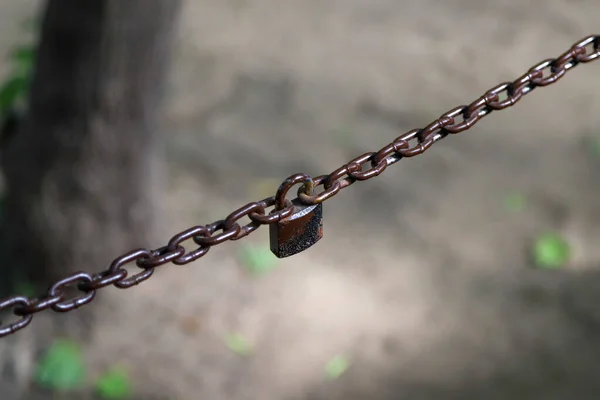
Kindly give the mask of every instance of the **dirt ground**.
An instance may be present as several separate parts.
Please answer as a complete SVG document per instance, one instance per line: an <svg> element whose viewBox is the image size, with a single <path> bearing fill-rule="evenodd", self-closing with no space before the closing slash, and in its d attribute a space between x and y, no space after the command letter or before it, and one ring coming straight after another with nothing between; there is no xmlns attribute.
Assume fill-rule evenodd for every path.
<svg viewBox="0 0 600 400"><path fill-rule="evenodd" d="M129 291L106 290L104 305L96 306L100 320L86 354L93 374L116 362L129 366L139 398L194 399L331 399L597 399L600 393L600 256L599 157L593 154L592 143L600 137L600 62L579 66L553 87L538 89L512 110L494 113L470 131L444 139L422 156L401 161L375 180L356 184L325 204L324 238L307 252L279 262L278 270L254 280L241 272L238 251L246 244L268 246L268 229L260 230L244 240L220 246L189 267L162 269L159 276ZM367 0L187 0L168 102L168 151L171 183L163 205L170 218L164 229L164 239L185 228L225 217L233 209L266 194L259 184L303 171L314 176L331 171L355 156L378 149L409 129L422 127L452 107L470 102L490 87L518 76L542 59L557 56L580 37L598 32L598 3L594 0L549 0L542 2L474 0L421 1ZM574 257L565 269L551 272L531 269L528 250L534 238L547 231L556 231L572 242ZM0 52L19 38L19 26L38 1L0 1ZM231 352L222 341L227 332L240 332L254 345L255 353L246 359ZM353 364L338 380L325 381L323 369L328 360L339 353L348 354ZM504 201L510 193L522 193L527 201L523 211L507 211ZM11 354L11 339L4 340L5 360Z"/></svg>

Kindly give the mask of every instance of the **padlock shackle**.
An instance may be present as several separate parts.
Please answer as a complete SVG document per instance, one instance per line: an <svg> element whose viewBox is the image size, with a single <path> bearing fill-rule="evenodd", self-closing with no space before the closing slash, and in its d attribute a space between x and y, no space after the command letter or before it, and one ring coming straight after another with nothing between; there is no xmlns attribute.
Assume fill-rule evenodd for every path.
<svg viewBox="0 0 600 400"><path fill-rule="evenodd" d="M305 193L312 195L314 186L314 182L312 178L306 174L300 173L291 176L284 180L282 184L279 187L275 197L275 210L281 210L286 208L286 196L290 189L295 185L299 183L303 183Z"/></svg>

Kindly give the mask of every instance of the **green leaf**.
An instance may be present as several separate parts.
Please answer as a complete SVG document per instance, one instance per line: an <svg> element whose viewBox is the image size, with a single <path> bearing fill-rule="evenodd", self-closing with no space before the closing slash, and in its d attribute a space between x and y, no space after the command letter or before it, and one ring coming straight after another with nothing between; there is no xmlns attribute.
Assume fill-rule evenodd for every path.
<svg viewBox="0 0 600 400"><path fill-rule="evenodd" d="M326 364L325 371L326 378L329 380L333 380L339 378L350 366L350 360L346 356L342 355L338 355L333 358Z"/></svg>
<svg viewBox="0 0 600 400"><path fill-rule="evenodd" d="M571 251L569 243L557 234L553 233L546 233L539 236L535 242L532 250L534 263L538 268L547 269L557 269L562 267L571 259Z"/></svg>
<svg viewBox="0 0 600 400"><path fill-rule="evenodd" d="M37 384L45 388L61 391L67 391L76 389L82 384L85 378L85 368L81 351L77 343L67 340L58 340L53 343L39 363L36 372L35 377Z"/></svg>
<svg viewBox="0 0 600 400"><path fill-rule="evenodd" d="M23 72L29 72L33 66L36 52L35 48L26 46L22 46L17 48L10 53L10 59L17 63L21 70L26 70Z"/></svg>
<svg viewBox="0 0 600 400"><path fill-rule="evenodd" d="M19 295L27 297L32 297L37 295L40 293L36 293L36 287L32 283L24 281L18 281L15 286L16 286L16 290Z"/></svg>
<svg viewBox="0 0 600 400"><path fill-rule="evenodd" d="M521 211L525 208L526 200L524 195L517 193L513 193L506 196L505 200L505 204L506 208L510 211Z"/></svg>
<svg viewBox="0 0 600 400"><path fill-rule="evenodd" d="M240 249L240 259L243 265L252 275L257 276L263 275L271 271L277 266L278 260L268 247L257 247L246 245Z"/></svg>
<svg viewBox="0 0 600 400"><path fill-rule="evenodd" d="M243 335L238 333L234 334L229 334L226 339L226 343L228 348L235 353L242 356L246 356L250 355L253 351L253 349L251 345L248 341Z"/></svg>
<svg viewBox="0 0 600 400"><path fill-rule="evenodd" d="M95 386L97 394L103 399L110 400L119 400L128 398L132 392L128 373L126 369L122 367L114 367L108 371L97 380Z"/></svg>
<svg viewBox="0 0 600 400"><path fill-rule="evenodd" d="M0 113L4 113L8 110L18 101L20 96L23 96L26 92L28 88L29 82L29 78L26 76L18 75L14 76L3 83L0 87Z"/></svg>

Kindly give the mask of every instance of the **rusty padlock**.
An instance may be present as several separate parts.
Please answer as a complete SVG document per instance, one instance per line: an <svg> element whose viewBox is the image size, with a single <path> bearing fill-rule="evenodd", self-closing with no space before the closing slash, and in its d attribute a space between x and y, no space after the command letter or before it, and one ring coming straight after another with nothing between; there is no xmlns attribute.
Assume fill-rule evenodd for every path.
<svg viewBox="0 0 600 400"><path fill-rule="evenodd" d="M322 203L312 205L304 204L297 198L291 201L293 207L293 211L291 215L278 221L270 225L270 247L272 252L279 258L289 257L303 251L317 243L323 237L322 212ZM286 195L290 188L298 183L304 183L305 193L312 194L313 185L313 181L311 177L305 174L297 174L290 177L283 182L279 188L275 197L275 212L286 208Z"/></svg>

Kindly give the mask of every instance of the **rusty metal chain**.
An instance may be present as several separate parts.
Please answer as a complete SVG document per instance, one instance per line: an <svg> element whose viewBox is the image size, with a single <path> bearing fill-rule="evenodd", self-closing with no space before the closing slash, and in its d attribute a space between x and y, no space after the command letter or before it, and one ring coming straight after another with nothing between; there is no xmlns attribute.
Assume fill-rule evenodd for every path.
<svg viewBox="0 0 600 400"><path fill-rule="evenodd" d="M374 178L401 159L422 154L436 142L450 134L456 134L469 129L491 112L511 107L536 88L553 84L562 78L565 73L580 63L586 63L600 58L600 35L591 35L579 41L559 57L545 60L533 66L525 74L513 81L499 84L468 105L461 105L450 110L422 129L414 129L400 136L377 152L368 152L354 159L329 174L312 178L304 174L293 175L286 179L276 195L246 205L234 211L225 218L207 225L194 226L172 237L167 245L155 250L137 249L116 258L106 270L93 274L82 272L75 273L53 284L45 294L37 298L14 296L0 301L0 311L12 311L17 321L5 324L0 323L0 339L30 325L34 314L49 309L58 312L67 312L91 303L98 290L111 285L124 290L151 278L156 268L166 264L185 265L203 257L212 247L228 241L241 239L264 225L275 224L290 217L294 212L294 205L284 197L294 184L303 183L297 192L299 202L309 205L320 204L354 183ZM141 270L131 276L124 267L133 263ZM78 294L67 299L67 289L75 290ZM185 241L196 245L192 250L184 246ZM251 221L243 226L239 221L246 217ZM314 194L314 189L321 186L323 191ZM266 212L272 206L272 212Z"/></svg>

